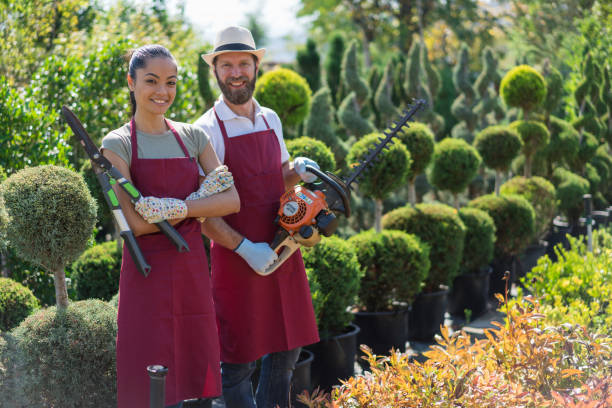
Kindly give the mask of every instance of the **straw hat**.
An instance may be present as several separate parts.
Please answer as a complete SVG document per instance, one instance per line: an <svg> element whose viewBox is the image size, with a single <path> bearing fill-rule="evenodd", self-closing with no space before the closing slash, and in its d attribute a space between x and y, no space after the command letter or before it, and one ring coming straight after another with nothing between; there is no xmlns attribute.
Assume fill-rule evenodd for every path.
<svg viewBox="0 0 612 408"><path fill-rule="evenodd" d="M260 62L265 53L265 48L256 49L253 37L250 31L244 27L236 26L230 26L217 33L214 45L214 49L212 52L202 55L202 57L209 66L213 66L213 61L215 57L221 54L231 52L246 52L255 55Z"/></svg>

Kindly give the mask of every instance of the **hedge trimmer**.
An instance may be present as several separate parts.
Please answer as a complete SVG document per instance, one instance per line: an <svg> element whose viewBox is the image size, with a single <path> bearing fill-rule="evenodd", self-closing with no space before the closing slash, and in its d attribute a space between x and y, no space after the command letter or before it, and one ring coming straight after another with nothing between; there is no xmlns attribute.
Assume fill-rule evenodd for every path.
<svg viewBox="0 0 612 408"><path fill-rule="evenodd" d="M108 159L102 155L74 113L68 107L62 106L62 115L74 133L79 139L90 159L92 167L101 186L106 201L120 230L120 234L127 246L130 254L140 272L146 277L150 273L151 267L146 261L126 220L116 195L111 186L117 184L129 195L133 203L138 202L142 196L132 183L124 177L118 169L114 167ZM165 220L155 224L170 240L180 252L186 252L190 249L183 237L171 226L169 222Z"/></svg>
<svg viewBox="0 0 612 408"><path fill-rule="evenodd" d="M392 127L384 132L385 137L380 138L380 142L367 153L365 157L347 178L346 182L330 172L324 173L318 169L307 165L306 170L316 175L322 182L309 184L305 187L297 184L280 198L280 207L275 222L279 227L270 246L278 255L277 260L260 275L269 275L281 265L302 245L309 247L316 245L320 240L322 235L329 236L334 233L338 225L336 214L343 213L346 217L350 216L350 186L368 167L372 166L377 157L388 145L393 143L392 139L409 122L416 112L426 104L425 100L419 99L404 112L399 120L394 122Z"/></svg>

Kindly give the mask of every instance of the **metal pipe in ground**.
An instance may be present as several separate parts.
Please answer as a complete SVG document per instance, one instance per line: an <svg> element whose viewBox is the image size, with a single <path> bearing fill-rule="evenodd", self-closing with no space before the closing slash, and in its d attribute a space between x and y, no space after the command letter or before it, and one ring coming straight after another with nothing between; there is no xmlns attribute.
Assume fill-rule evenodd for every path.
<svg viewBox="0 0 612 408"><path fill-rule="evenodd" d="M592 195L588 194L583 195L585 215L585 219L587 235L587 248L589 252L593 252L592 235Z"/></svg>
<svg viewBox="0 0 612 408"><path fill-rule="evenodd" d="M167 367L160 365L149 365L147 369L150 379L150 408L165 408L165 378L168 372Z"/></svg>

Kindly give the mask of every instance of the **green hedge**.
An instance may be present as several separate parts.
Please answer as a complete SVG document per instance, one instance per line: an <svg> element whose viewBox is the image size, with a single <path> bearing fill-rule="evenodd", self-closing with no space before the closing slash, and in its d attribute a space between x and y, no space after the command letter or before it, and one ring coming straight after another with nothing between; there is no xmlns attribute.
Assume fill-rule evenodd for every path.
<svg viewBox="0 0 612 408"><path fill-rule="evenodd" d="M488 265L492 259L494 253L495 233L496 231L493 219L485 212L479 209L466 207L459 210L458 214L466 228L463 254L461 262L461 271L465 273L477 271L482 267Z"/></svg>
<svg viewBox="0 0 612 408"><path fill-rule="evenodd" d="M323 142L307 136L304 136L299 138L287 141L287 149L292 159L300 156L309 158L315 161L319 166L322 171L334 172L336 167L335 157L329 147Z"/></svg>
<svg viewBox="0 0 612 408"><path fill-rule="evenodd" d="M9 278L0 277L0 331L6 331L12 329L28 316L36 309L40 307L38 300L28 288Z"/></svg>
<svg viewBox="0 0 612 408"><path fill-rule="evenodd" d="M86 250L72 265L72 280L75 290L77 299L81 300L83 299L96 298L104 300L109 300L116 294L119 288L119 280L122 254L118 248L116 241L111 241L96 245Z"/></svg>
<svg viewBox="0 0 612 408"><path fill-rule="evenodd" d="M254 96L260 104L273 110L278 114L284 126L291 127L301 123L306 117L310 108L311 90L306 80L296 72L285 68L281 68L264 74L257 80Z"/></svg>

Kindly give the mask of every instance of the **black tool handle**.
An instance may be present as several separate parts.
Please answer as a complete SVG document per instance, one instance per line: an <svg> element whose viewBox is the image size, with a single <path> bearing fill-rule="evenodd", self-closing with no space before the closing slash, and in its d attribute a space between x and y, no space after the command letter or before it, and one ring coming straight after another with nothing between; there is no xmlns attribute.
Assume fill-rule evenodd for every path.
<svg viewBox="0 0 612 408"><path fill-rule="evenodd" d="M123 239L135 264L140 272L146 277L147 277L151 270L151 266L147 262L139 247L133 234L131 230L126 231L121 231L120 235Z"/></svg>
<svg viewBox="0 0 612 408"><path fill-rule="evenodd" d="M318 169L310 165L305 165L306 171L307 171L315 175L321 179L325 183L334 189L338 194L342 201L346 217L350 217L350 203L348 193L348 188L344 188L333 179L325 173Z"/></svg>
<svg viewBox="0 0 612 408"><path fill-rule="evenodd" d="M165 408L165 378L169 370L165 366L159 365L151 365L147 367L147 371L149 375L150 379L150 408Z"/></svg>

